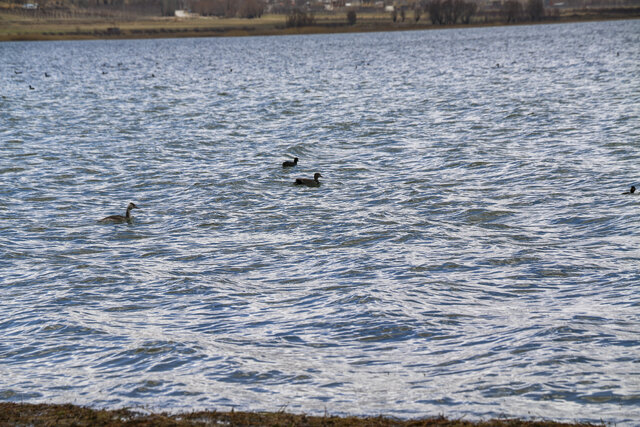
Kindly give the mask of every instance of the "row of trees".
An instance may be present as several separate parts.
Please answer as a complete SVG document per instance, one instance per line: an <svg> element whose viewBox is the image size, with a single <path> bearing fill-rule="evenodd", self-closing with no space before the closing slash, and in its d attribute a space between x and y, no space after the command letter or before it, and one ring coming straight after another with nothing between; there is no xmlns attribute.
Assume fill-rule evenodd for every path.
<svg viewBox="0 0 640 427"><path fill-rule="evenodd" d="M313 13L308 13L299 9L296 9L287 15L286 26L289 27L301 27L313 25L315 24L315 18Z"/></svg>
<svg viewBox="0 0 640 427"><path fill-rule="evenodd" d="M469 24L472 16L476 15L478 8L477 3L472 0L431 0L425 4L419 5L414 9L414 19L417 23L420 19L423 11L427 12L433 25ZM528 20L533 21L538 21L544 18L545 14L543 0L527 0L524 4L517 0L506 0L502 6L501 12L507 22L516 22ZM405 8L393 11L391 16L394 23L399 19L403 22L405 21Z"/></svg>
<svg viewBox="0 0 640 427"><path fill-rule="evenodd" d="M265 0L192 0L190 3L192 11L201 15L208 16L231 17L254 18L260 17L264 12L266 5Z"/></svg>
<svg viewBox="0 0 640 427"><path fill-rule="evenodd" d="M313 13L307 12L300 9L295 9L287 15L286 27L301 27L315 25L316 21ZM351 9L346 13L346 20L349 25L355 25L357 19L357 15L355 10Z"/></svg>
<svg viewBox="0 0 640 427"><path fill-rule="evenodd" d="M464 24L469 24L471 17L477 12L477 5L474 1L456 0L432 0L428 3L426 8L429 14L432 23L441 25L450 24L455 24L459 21Z"/></svg>
<svg viewBox="0 0 640 427"><path fill-rule="evenodd" d="M62 9L80 8L87 9L110 9L117 8L121 10L136 13L148 12L161 14L165 16L174 16L175 10L188 9L201 15L209 16L255 18L262 16L266 8L266 0L34 0L42 10L51 8Z"/></svg>
<svg viewBox="0 0 640 427"><path fill-rule="evenodd" d="M37 0L40 10L50 9L63 10L77 8L93 10L115 11L139 13L160 13L166 16L173 16L176 9L189 9L198 14L207 16L255 18L262 16L266 8L267 0ZM468 24L477 11L477 3L472 0L415 0L412 17L417 23L425 13L434 25ZM535 21L543 19L545 14L543 0L505 0L500 9L499 13L506 22ZM279 12L287 14L286 26L291 27L300 27L316 24L313 13L305 6L292 9L290 5ZM392 22L406 21L406 7L395 8L391 15ZM356 11L352 9L347 12L347 23L353 25L356 21ZM295 0L297 4L303 0Z"/></svg>
<svg viewBox="0 0 640 427"><path fill-rule="evenodd" d="M432 0L427 3L414 9L414 21L419 22L423 9L428 13L433 25L469 24L472 16L477 12L477 4L471 0ZM526 0L524 6L519 0L506 0L502 7L501 12L507 22L517 22L527 20L536 21L544 18L544 9L543 0ZM300 9L296 9L287 14L286 27L300 27L312 25L316 23L313 13L307 12ZM393 10L391 17L394 23L399 19L404 23L406 16L404 7ZM347 23L353 26L356 22L356 10L348 10L347 15Z"/></svg>
<svg viewBox="0 0 640 427"><path fill-rule="evenodd" d="M503 4L502 11L507 22L517 22L525 20L537 21L543 19L545 14L543 0L528 0L524 5L516 0L508 0Z"/></svg>
<svg viewBox="0 0 640 427"><path fill-rule="evenodd" d="M164 0L73 0L21 0L13 1L11 0L7 3L21 5L28 3L36 3L41 10L49 10L92 9L114 9L118 8L122 10L130 10L135 12L150 11L157 13L163 6Z"/></svg>

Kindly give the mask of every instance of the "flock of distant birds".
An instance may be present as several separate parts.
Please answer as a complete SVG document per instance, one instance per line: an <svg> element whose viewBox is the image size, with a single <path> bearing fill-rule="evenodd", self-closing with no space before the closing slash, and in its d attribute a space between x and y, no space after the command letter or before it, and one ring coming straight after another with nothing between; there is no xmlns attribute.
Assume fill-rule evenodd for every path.
<svg viewBox="0 0 640 427"><path fill-rule="evenodd" d="M109 223L113 224L122 223L132 223L131 210L138 209L138 206L133 203L128 204L125 215L114 215L108 216L98 221L100 223ZM310 187L319 187L321 184L319 178L323 176L319 173L315 173L313 179L307 178L296 178L294 185ZM282 163L283 168L296 167L299 159L296 157L292 160L287 160ZM635 187L632 187L632 192L635 191Z"/></svg>

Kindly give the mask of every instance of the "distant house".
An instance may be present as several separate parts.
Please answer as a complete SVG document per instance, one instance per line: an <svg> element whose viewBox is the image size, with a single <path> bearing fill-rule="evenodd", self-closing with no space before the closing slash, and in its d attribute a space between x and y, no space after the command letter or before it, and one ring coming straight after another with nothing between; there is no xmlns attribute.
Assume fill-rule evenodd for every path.
<svg viewBox="0 0 640 427"><path fill-rule="evenodd" d="M23 10L24 9L29 9L33 10L34 9L38 9L38 3L26 3L22 5Z"/></svg>
<svg viewBox="0 0 640 427"><path fill-rule="evenodd" d="M188 10L175 10L174 15L179 18L191 18L196 17L199 15Z"/></svg>

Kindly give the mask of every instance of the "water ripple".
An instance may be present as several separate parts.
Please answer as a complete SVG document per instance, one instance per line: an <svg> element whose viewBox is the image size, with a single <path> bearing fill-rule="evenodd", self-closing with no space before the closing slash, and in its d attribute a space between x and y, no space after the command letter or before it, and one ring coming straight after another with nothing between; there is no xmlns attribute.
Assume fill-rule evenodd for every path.
<svg viewBox="0 0 640 427"><path fill-rule="evenodd" d="M107 407L138 406L161 410L223 409L266 410L282 407L305 413L359 414L538 417L634 425L640 420L638 376L638 230L635 212L640 199L620 195L637 181L640 99L638 21L413 32L251 38L19 43L0 44L0 294L4 309L0 327L0 400L71 402ZM100 217L123 213L130 200L138 205L132 224L98 224ZM312 177L318 170L323 176L320 189L293 186L296 177ZM282 160L299 156L297 168L281 169Z"/></svg>

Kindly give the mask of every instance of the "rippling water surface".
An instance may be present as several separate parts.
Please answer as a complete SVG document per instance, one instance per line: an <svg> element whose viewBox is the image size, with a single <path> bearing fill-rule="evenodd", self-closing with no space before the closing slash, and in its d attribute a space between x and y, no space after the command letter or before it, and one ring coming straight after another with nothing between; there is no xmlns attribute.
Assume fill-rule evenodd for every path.
<svg viewBox="0 0 640 427"><path fill-rule="evenodd" d="M0 400L32 402L71 402L102 407L142 406L157 410L235 409L366 415L482 417L507 416L640 423L640 197L621 195L632 185L640 186L640 20L617 22L415 32L256 38L2 43L0 51ZM97 219L122 212L130 201L138 204L133 224L103 225ZM321 171L321 188L302 188L291 185L296 177L310 177ZM282 160L299 156L298 167L283 171Z"/></svg>

